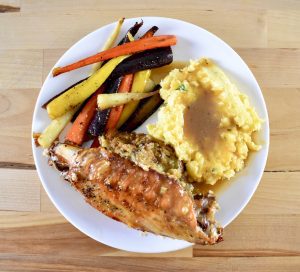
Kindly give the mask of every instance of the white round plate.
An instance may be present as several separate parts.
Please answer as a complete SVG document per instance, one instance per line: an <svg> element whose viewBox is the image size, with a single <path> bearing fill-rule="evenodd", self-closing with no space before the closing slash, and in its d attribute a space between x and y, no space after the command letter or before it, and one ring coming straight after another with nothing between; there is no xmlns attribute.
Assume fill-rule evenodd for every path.
<svg viewBox="0 0 300 272"><path fill-rule="evenodd" d="M174 60L186 60L207 57L215 61L237 85L241 91L248 95L251 103L264 121L262 128L258 136L262 149L258 152L253 153L245 168L231 180L231 184L216 196L221 208L216 217L225 228L242 210L248 202L255 191L263 173L267 158L269 143L269 127L267 111L262 93L256 80L248 67L235 51L220 39L209 32L195 25L182 21L168 18L154 17L143 17L144 24L139 33L143 32L154 25L159 27L158 35L167 34L177 35L178 44L173 47ZM56 207L66 219L82 232L100 242L119 249L136 252L151 253L167 252L182 249L193 244L184 241L148 234L132 229L121 223L113 220L100 213L85 202L82 196L60 177L59 172L47 165L47 158L42 155L43 149L35 147L32 141L34 159L39 176L48 195ZM44 83L37 100L33 117L32 132L40 132L48 125L50 121L45 110L41 108L42 104L53 96L79 80L87 76L90 70L89 66L53 78L50 72ZM84 37L69 49L58 61L54 66L63 66L98 52L114 27L114 23L100 28ZM121 37L125 34L126 30L141 18L126 19L122 29ZM150 122L155 122L156 115L151 117ZM138 131L145 131L144 124ZM226 228L224 235L226 240Z"/></svg>

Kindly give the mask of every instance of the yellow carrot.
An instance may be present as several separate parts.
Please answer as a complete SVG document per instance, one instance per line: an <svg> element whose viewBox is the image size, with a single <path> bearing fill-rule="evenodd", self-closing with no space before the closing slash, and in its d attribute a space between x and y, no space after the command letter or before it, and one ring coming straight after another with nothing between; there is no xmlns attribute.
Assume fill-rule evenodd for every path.
<svg viewBox="0 0 300 272"><path fill-rule="evenodd" d="M130 42L134 41L134 39L133 35L129 32L128 31L127 36Z"/></svg>
<svg viewBox="0 0 300 272"><path fill-rule="evenodd" d="M100 51L104 51L112 47L114 44L120 32L122 26L125 19L126 18L120 18L118 22L111 34L108 38ZM92 68L91 73L92 74L98 70L102 65L103 62L102 61L94 64L93 64Z"/></svg>
<svg viewBox="0 0 300 272"><path fill-rule="evenodd" d="M142 93L146 91L146 86L151 74L151 70L150 69L148 70L140 71L136 73L135 73L133 82L131 92L138 92ZM125 105L121 116L118 122L117 127L118 128L120 128L127 120L136 109L139 103L139 101L133 101Z"/></svg>
<svg viewBox="0 0 300 272"><path fill-rule="evenodd" d="M99 109L102 110L115 107L133 102L136 102L154 95L159 91L155 91L157 92L143 93L132 92L130 93L121 93L103 94L99 94L97 98L97 104Z"/></svg>
<svg viewBox="0 0 300 272"><path fill-rule="evenodd" d="M43 132L38 138L37 140L38 144L44 148L46 148L50 147L52 143L56 140L61 132L68 123L69 123L73 116L80 106L79 104L78 106L59 117L51 121L51 123L47 126Z"/></svg>
<svg viewBox="0 0 300 272"><path fill-rule="evenodd" d="M47 106L47 111L50 118L53 119L63 115L70 110L71 110L86 99L91 95L101 86L118 64L128 57L130 55L125 55L112 59L87 79L79 84L73 87L56 98L50 102Z"/></svg>

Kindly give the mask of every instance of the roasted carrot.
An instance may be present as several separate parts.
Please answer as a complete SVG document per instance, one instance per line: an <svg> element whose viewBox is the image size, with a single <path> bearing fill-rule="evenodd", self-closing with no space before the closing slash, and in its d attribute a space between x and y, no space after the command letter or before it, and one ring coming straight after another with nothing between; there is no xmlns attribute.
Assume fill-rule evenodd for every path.
<svg viewBox="0 0 300 272"><path fill-rule="evenodd" d="M114 29L104 44L100 52L108 49L112 47L116 40L121 30L121 28L124 22L125 18L120 18ZM102 65L104 63L100 62L99 63L95 63L92 68L91 73L91 74L98 70Z"/></svg>
<svg viewBox="0 0 300 272"><path fill-rule="evenodd" d="M105 129L105 132L115 129L119 119L122 113L124 105L120 105L111 109L108 121L107 122ZM125 93L130 92L133 79L133 74L129 74L129 75L124 76L120 85L119 90L118 88L118 93Z"/></svg>
<svg viewBox="0 0 300 272"><path fill-rule="evenodd" d="M159 36L156 36L148 38L138 40L128 43L126 43L104 51L69 65L62 67L58 67L53 70L53 77L63 73L74 70L87 65L113 58L127 54L131 54L151 49L172 46L170 45L175 45L177 41L176 36L172 35L163 35Z"/></svg>
<svg viewBox="0 0 300 272"><path fill-rule="evenodd" d="M140 39L144 39L146 38L153 37L156 32L158 29L158 27L156 26L154 26L150 28Z"/></svg>
<svg viewBox="0 0 300 272"><path fill-rule="evenodd" d="M120 105L111 109L110 115L105 129L105 133L116 128L119 120L122 114L124 107L124 105ZM126 92L130 92L133 80L134 74L129 74L124 77L119 88L118 93ZM153 26L139 39L143 39L153 37L158 28L157 26ZM133 43L134 39L130 32L127 33L129 39Z"/></svg>
<svg viewBox="0 0 300 272"><path fill-rule="evenodd" d="M105 82L112 72L122 61L128 57L126 54L125 56L121 56L114 58L110 60L98 70L84 81L65 92L50 102L47 106L47 111L50 118L54 119L64 114L68 111L72 109L79 104L83 102L88 98Z"/></svg>
<svg viewBox="0 0 300 272"><path fill-rule="evenodd" d="M130 41L128 37L128 34L130 34L134 37L142 26L143 25L143 21L142 19L140 23L136 22L133 26L129 28L125 35L118 44L118 46L124 44L124 43L128 43Z"/></svg>
<svg viewBox="0 0 300 272"><path fill-rule="evenodd" d="M65 140L72 143L77 145L81 145L84 141L87 130L94 115L96 111L97 105L97 98L98 94L101 94L104 90L103 84L92 96L86 104L73 123L66 136Z"/></svg>
<svg viewBox="0 0 300 272"><path fill-rule="evenodd" d="M90 147L92 148L96 148L100 146L100 144L98 138L99 137L95 137Z"/></svg>
<svg viewBox="0 0 300 272"><path fill-rule="evenodd" d="M43 133L41 133L37 139L37 143L44 148L46 148L50 147L53 142L58 138L61 132L70 121L72 117L78 109L80 106L79 104L78 106L59 117L51 121L51 123L44 129Z"/></svg>
<svg viewBox="0 0 300 272"><path fill-rule="evenodd" d="M59 93L51 98L42 105L42 108L46 109L48 104L53 100L59 96L66 92L77 85L78 85L87 79L89 77L87 77L83 79L78 81Z"/></svg>

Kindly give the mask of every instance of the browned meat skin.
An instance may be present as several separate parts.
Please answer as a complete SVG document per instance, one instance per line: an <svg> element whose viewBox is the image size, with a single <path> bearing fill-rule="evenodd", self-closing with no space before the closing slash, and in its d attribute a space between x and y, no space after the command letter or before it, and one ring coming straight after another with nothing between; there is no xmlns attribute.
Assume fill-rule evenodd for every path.
<svg viewBox="0 0 300 272"><path fill-rule="evenodd" d="M62 171L68 166L69 169L64 173L64 177L85 196L87 202L97 209L110 217L120 221L134 228L187 241L205 244L213 244L220 240L222 230L216 227L213 217L217 205L213 196L201 197L195 202L176 180L153 170L146 171L139 167L129 160L121 157L102 148L84 149L79 149L74 153L75 148L62 144L53 147L51 151L50 161L54 162ZM68 156L64 156L65 151L73 149L74 156L70 156L70 151Z"/></svg>

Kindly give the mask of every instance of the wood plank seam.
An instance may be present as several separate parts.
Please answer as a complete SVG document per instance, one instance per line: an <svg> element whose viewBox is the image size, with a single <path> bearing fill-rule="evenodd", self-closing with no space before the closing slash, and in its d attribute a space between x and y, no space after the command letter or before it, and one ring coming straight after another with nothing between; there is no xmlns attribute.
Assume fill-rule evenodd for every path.
<svg viewBox="0 0 300 272"><path fill-rule="evenodd" d="M263 172L268 173L295 173L300 172L300 170L266 170Z"/></svg>
<svg viewBox="0 0 300 272"><path fill-rule="evenodd" d="M6 162L0 161L0 169L15 169L32 170L36 170L36 168L34 164L30 164L14 162ZM296 173L300 172L300 168L299 170L264 170L264 173Z"/></svg>
<svg viewBox="0 0 300 272"><path fill-rule="evenodd" d="M30 164L14 162L6 162L0 161L0 168L5 169L18 169L31 170L35 170L36 168L34 164Z"/></svg>
<svg viewBox="0 0 300 272"><path fill-rule="evenodd" d="M198 253L199 250L197 248L193 248L193 257L231 257L235 258L242 257L278 257L282 256L287 257L291 257L300 256L300 252L281 249L275 250L277 249L263 249L243 250L239 249L235 250L230 250L226 249L222 250L213 250L208 249L204 252Z"/></svg>
<svg viewBox="0 0 300 272"><path fill-rule="evenodd" d="M7 5L0 5L0 13L8 13L15 12L19 12L21 11L20 7L18 7Z"/></svg>

